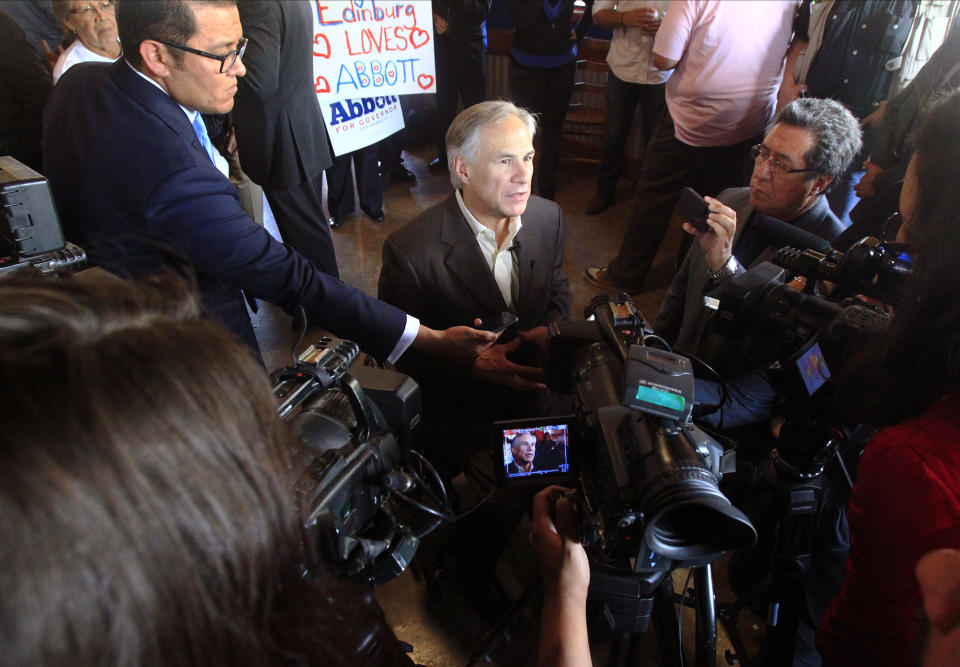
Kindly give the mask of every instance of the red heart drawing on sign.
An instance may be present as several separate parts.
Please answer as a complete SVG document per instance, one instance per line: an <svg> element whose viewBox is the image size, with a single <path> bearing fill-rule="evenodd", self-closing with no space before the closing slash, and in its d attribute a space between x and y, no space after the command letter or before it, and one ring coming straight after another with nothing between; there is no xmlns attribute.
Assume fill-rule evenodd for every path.
<svg viewBox="0 0 960 667"><path fill-rule="evenodd" d="M315 92L319 94L325 93L329 93L331 90L330 85L327 79L322 76L317 76L315 84Z"/></svg>
<svg viewBox="0 0 960 667"><path fill-rule="evenodd" d="M313 56L330 59L331 49L330 44L326 36L321 33L316 33L314 39L314 43L315 47L313 51Z"/></svg>
<svg viewBox="0 0 960 667"><path fill-rule="evenodd" d="M419 28L411 28L410 41L415 49L422 47L429 42L430 36L428 32Z"/></svg>
<svg viewBox="0 0 960 667"><path fill-rule="evenodd" d="M429 89L433 85L434 81L434 77L430 75L422 74L417 77L417 82L420 87L424 90Z"/></svg>

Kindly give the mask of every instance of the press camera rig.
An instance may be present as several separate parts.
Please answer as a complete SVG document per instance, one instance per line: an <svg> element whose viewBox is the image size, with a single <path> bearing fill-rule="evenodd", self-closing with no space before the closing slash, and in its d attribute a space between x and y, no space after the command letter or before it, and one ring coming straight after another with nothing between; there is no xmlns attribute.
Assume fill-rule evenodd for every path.
<svg viewBox="0 0 960 667"><path fill-rule="evenodd" d="M0 277L18 272L31 272L43 274L70 272L83 268L86 264L86 254L81 248L64 240L56 210L47 180L43 176L9 156L0 156Z"/></svg>
<svg viewBox="0 0 960 667"><path fill-rule="evenodd" d="M453 520L444 484L430 463L416 451L421 425L420 387L407 375L361 363L357 343L326 336L307 347L291 365L273 372L274 394L279 399L278 414L299 435L299 445L292 453L292 487L303 518L306 572L381 583L401 574L413 559L422 538L444 521Z"/></svg>

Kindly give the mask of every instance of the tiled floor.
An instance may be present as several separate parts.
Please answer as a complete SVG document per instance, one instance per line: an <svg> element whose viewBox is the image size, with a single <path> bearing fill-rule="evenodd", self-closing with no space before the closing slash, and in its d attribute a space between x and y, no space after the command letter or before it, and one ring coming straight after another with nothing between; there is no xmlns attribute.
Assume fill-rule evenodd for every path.
<svg viewBox="0 0 960 667"><path fill-rule="evenodd" d="M446 174L429 174L426 164L434 156L430 150L406 154L406 165L419 177L416 186L394 184L385 192L386 221L379 223L360 215L346 218L342 227L333 232L342 280L376 295L381 246L387 235L452 193ZM428 598L425 586L410 569L401 576L378 589L378 597L399 638L413 645L415 661L430 666L467 665L471 652L471 644L487 627L467 609L438 609ZM573 295L573 316L581 319L584 307L596 291L581 278L584 268L602 265L616 253L632 205L632 184L622 180L618 202L600 216L585 216L583 206L594 194L594 169L590 166L563 163L557 200L565 216L567 238L564 262ZM269 370L288 363L295 338L286 316L267 305L254 321ZM532 665L537 639L533 616L528 612L502 645L493 653L493 665ZM661 284L635 298L635 302L651 323L666 292L682 230L673 229L662 249L651 277L662 276ZM687 664L693 664L693 615L688 609L683 618ZM644 637L644 665L661 664L652 631ZM741 627L755 646L760 622L747 612ZM722 568L714 576L718 599L730 599ZM718 664L725 664L724 651L730 647L722 632L718 645ZM607 647L596 647L594 657L595 664L606 664ZM514 539L516 558L523 561L524 539ZM682 588L686 571L675 571L675 591ZM512 569L501 567L502 579L510 579ZM510 580L503 583L510 591Z"/></svg>

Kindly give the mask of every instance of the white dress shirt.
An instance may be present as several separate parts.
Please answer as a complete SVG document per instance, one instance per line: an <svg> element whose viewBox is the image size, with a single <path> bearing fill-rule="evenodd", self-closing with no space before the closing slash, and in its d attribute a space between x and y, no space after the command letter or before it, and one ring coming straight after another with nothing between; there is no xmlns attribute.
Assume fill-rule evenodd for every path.
<svg viewBox="0 0 960 667"><path fill-rule="evenodd" d="M479 222L467 208L459 190L455 194L456 200L467 222L474 233L481 252L496 281L508 309L515 312L515 304L519 289L518 255L512 251L514 239L522 225L520 216L510 217L508 232L502 243L498 245L494 231Z"/></svg>

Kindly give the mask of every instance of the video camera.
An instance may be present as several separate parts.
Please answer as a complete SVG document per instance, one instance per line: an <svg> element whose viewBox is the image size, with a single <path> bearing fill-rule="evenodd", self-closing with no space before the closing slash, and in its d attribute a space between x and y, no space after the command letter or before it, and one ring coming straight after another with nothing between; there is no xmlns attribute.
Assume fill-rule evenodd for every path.
<svg viewBox="0 0 960 667"><path fill-rule="evenodd" d="M293 453L293 489L304 520L305 567L308 574L336 576L380 584L402 573L415 555L420 539L443 521L450 519L446 493L431 465L414 451L421 427L420 388L405 374L358 363L359 347L353 342L324 336L308 347L291 366L277 370L271 375L275 396L279 399L278 414L299 434L300 444ZM412 497L419 492L432 500L432 507ZM422 478L424 471L433 477L431 485ZM423 514L430 516L425 524Z"/></svg>
<svg viewBox="0 0 960 667"><path fill-rule="evenodd" d="M21 271L31 271L42 274L58 273L78 270L86 265L86 253L77 246L64 240L48 182L43 176L9 156L0 156L0 276Z"/></svg>
<svg viewBox="0 0 960 667"><path fill-rule="evenodd" d="M584 314L594 321L555 323L551 325L546 373L552 390L574 395L575 414L568 420L553 418L551 428L563 423L569 427L571 460L576 480L574 503L580 519L580 537L591 561L590 616L602 624L594 632L635 633L646 631L653 608L654 592L674 568L707 565L727 550L749 548L757 537L749 520L717 489L721 475L734 467L733 452L724 452L721 446L690 422L694 379L688 358L645 344L653 338L639 313L626 295L596 297ZM495 429L522 429L520 422L500 422ZM544 484L554 481L549 474L537 479Z"/></svg>
<svg viewBox="0 0 960 667"><path fill-rule="evenodd" d="M711 322L714 331L722 336L740 340L750 366L756 368L778 363L782 374L781 387L789 396L802 399L812 396L829 378L831 370L837 371L874 336L885 330L891 315L889 306L895 306L901 298L906 280L912 273L912 257L904 244L885 243L868 236L856 243L845 253L833 250L823 253L786 247L776 252L772 263L766 262L726 281L707 296L718 308ZM826 297L816 294L818 281L830 281L832 289ZM806 279L802 289L787 284L797 276Z"/></svg>
<svg viewBox="0 0 960 667"><path fill-rule="evenodd" d="M853 245L847 252L798 250L785 246L774 255L772 263L764 263L726 281L706 297L717 307L699 351L719 363L750 370L750 374L727 378L726 389L749 378L766 381L771 388L769 404L783 420L777 439L770 438L768 428L740 433L758 440L751 446L740 440L741 465L753 456L771 465L742 466L738 474L741 497L761 499L767 517L759 524L769 551L767 632L763 655L766 664L793 665L797 631L810 609L824 593L822 582L829 576L840 577L848 544L843 515L853 484L852 468L874 428L869 424L853 423L837 400L831 375L840 370L875 337L884 332L912 271L912 258L906 245L883 243L870 236ZM737 626L739 600L721 614L741 663L748 664ZM828 281L826 296L817 293L818 281ZM724 352L710 348L717 341Z"/></svg>

